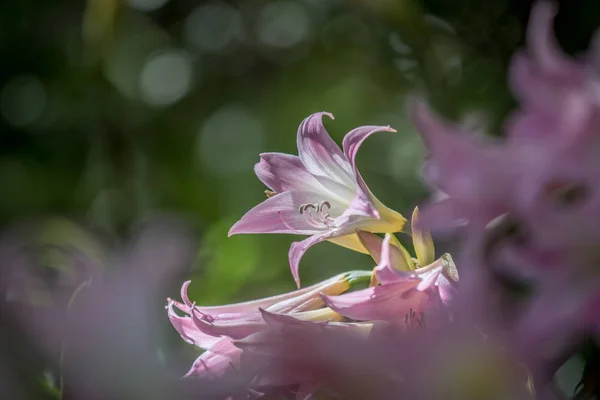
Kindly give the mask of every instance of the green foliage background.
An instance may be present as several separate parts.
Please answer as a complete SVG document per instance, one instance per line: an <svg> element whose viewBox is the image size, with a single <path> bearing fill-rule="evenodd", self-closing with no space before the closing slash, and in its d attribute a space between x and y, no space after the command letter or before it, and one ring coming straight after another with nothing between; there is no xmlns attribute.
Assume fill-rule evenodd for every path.
<svg viewBox="0 0 600 400"><path fill-rule="evenodd" d="M511 54L522 45L530 1L414 0L305 0L204 2L197 0L171 0L149 12L138 8L145 1L95 0L25 1L0 3L0 188L0 220L5 228L24 220L42 221L35 226L42 242L81 247L100 258L108 245L125 241L139 224L164 213L183 219L197 234L198 255L182 280L192 279L191 295L198 304L224 303L290 290L294 287L287 263L287 251L293 236L260 235L227 237L227 230L245 211L264 199L263 186L252 171L260 152L275 151L295 154L296 129L303 118L316 111L331 111L337 119L325 123L338 144L349 129L364 124L389 124L399 131L394 134L382 133L366 142L359 155L359 166L370 187L385 204L409 216L413 206L428 194L419 177L425 148L405 117L404 104L406 93L426 94L447 117L459 119L474 111L494 135L501 132L501 120L514 105L506 86L505 72ZM558 38L569 53L584 49L600 19L599 6L594 1L562 2L557 24ZM311 249L301 263L303 282L312 282L349 269L372 268L371 258L326 243ZM216 5L235 11L238 33L224 46L216 51L200 47L189 36L198 35L209 41L221 31L218 23L197 26L187 21L199 8ZM145 81L140 81L144 70L155 56L174 51L191 71L183 96L158 104L147 99L148 89L169 91L178 74L164 67ZM275 3L289 8L267 14L263 11ZM174 282L170 296L177 297L179 282ZM291 19L277 20L286 9Z"/></svg>

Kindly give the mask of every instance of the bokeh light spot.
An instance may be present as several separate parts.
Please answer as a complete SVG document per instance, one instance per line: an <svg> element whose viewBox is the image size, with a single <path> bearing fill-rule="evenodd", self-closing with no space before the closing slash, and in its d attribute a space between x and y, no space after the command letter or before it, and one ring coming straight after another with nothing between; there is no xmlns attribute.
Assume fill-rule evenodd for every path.
<svg viewBox="0 0 600 400"><path fill-rule="evenodd" d="M221 2L214 2L197 8L192 12L185 22L184 31L185 38L191 43L200 49L207 52L217 52L222 50L233 43L237 39L241 37L242 29L241 15L236 9L225 3Z"/></svg>
<svg viewBox="0 0 600 400"><path fill-rule="evenodd" d="M258 160L258 154L264 150L264 126L259 118L243 107L235 105L227 105L217 111L207 119L201 128L198 143L198 153L206 168L216 175L228 176L251 171L253 166Z"/></svg>
<svg viewBox="0 0 600 400"><path fill-rule="evenodd" d="M262 44L274 48L283 49L292 47L300 43L308 38L310 31L310 21L306 10L300 4L290 1L278 1L265 6L259 15L256 24L256 31L258 39Z"/></svg>
<svg viewBox="0 0 600 400"><path fill-rule="evenodd" d="M189 91L192 85L193 71L192 60L188 53L182 50L172 49L168 49L153 54L149 57L141 71L140 78L140 91L142 99L149 104L156 106L167 106L176 102L185 96Z"/></svg>

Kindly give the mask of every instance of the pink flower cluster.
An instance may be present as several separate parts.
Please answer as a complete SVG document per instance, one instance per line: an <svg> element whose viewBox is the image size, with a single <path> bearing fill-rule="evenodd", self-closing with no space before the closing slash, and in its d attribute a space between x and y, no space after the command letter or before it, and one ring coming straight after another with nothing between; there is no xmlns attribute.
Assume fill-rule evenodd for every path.
<svg viewBox="0 0 600 400"><path fill-rule="evenodd" d="M553 383L556 370L588 340L599 334L600 272L600 133L600 54L597 46L577 60L563 54L553 36L554 4L539 0L532 10L526 49L514 55L509 69L509 86L521 104L507 119L502 142L471 135L432 111L423 100L410 103L410 114L429 151L425 177L436 195L413 214L411 230L405 228L406 218L382 204L367 186L354 162L360 145L374 132L396 132L385 126L362 126L346 134L341 151L326 131L321 118L332 114L316 113L303 120L297 133L298 156L276 153L262 154L254 172L268 188L266 200L249 211L231 229L230 233L282 233L309 236L291 245L289 253L290 270L299 288L299 262L309 247L326 240L372 256L376 265L372 271L354 271L287 294L245 303L203 308L189 301L184 283L181 303L169 300L168 318L184 340L205 350L185 376L214 380L231 373L248 376L248 396L291 394L302 400L319 393L334 393L345 398L482 399L561 398ZM461 277L458 288L458 272L449 253L436 257L429 230L459 233L455 254ZM416 250L414 258L396 239L395 232L410 233ZM529 287L529 294L516 302L506 280Z"/></svg>

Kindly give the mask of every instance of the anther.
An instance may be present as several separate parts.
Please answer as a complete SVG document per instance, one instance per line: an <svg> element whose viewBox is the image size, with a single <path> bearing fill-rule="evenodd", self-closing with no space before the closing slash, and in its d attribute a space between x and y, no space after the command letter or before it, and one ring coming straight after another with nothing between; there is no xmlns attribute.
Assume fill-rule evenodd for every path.
<svg viewBox="0 0 600 400"><path fill-rule="evenodd" d="M307 223L311 226L318 229L322 229L325 227L330 228L331 223L334 221L329 212L331 206L328 201L322 201L318 204L312 203L301 204L297 211L304 216Z"/></svg>

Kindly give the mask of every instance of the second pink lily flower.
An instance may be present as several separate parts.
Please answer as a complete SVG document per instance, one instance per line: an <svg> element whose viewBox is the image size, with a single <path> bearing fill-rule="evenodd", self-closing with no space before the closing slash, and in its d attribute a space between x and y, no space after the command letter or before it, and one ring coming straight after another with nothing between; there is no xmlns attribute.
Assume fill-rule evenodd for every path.
<svg viewBox="0 0 600 400"><path fill-rule="evenodd" d="M379 236L366 232L358 232L359 237L378 264L374 271L372 287L338 295L323 295L326 305L343 316L358 321L378 320L410 327L423 324L426 314L429 321L433 321L446 314L442 306L448 304L457 291L455 284L458 280L458 273L450 255L446 253L434 261L434 247L429 232L420 230L418 226L418 211L416 208L413 217L413 242L418 257L414 261L393 235L389 234L382 240Z"/></svg>

